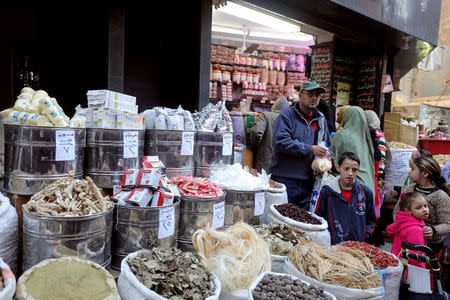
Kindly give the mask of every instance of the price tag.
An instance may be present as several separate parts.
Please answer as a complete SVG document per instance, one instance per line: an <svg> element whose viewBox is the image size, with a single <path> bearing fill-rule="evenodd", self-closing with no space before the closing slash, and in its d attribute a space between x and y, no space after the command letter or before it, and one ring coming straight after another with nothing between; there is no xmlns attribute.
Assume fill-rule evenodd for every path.
<svg viewBox="0 0 450 300"><path fill-rule="evenodd" d="M174 226L175 220L174 211L174 207L172 206L173 207L164 208L159 211L159 222L158 239L162 239L173 235L174 233Z"/></svg>
<svg viewBox="0 0 450 300"><path fill-rule="evenodd" d="M233 134L229 133L224 133L223 136L223 140L222 155L224 156L228 156L232 155L233 138Z"/></svg>
<svg viewBox="0 0 450 300"><path fill-rule="evenodd" d="M183 132L182 134L182 138L181 155L193 155L194 147L194 132Z"/></svg>
<svg viewBox="0 0 450 300"><path fill-rule="evenodd" d="M72 130L63 130L61 131L56 131L56 155L55 160L58 161L66 161L75 160L75 132Z"/></svg>
<svg viewBox="0 0 450 300"><path fill-rule="evenodd" d="M254 212L254 216L259 216L264 214L265 206L265 193L263 192L261 193L256 193L255 196L255 203Z"/></svg>
<svg viewBox="0 0 450 300"><path fill-rule="evenodd" d="M212 226L213 229L219 228L223 226L224 226L225 210L225 203L224 201L213 205L213 209Z"/></svg>
<svg viewBox="0 0 450 300"><path fill-rule="evenodd" d="M124 148L123 150L124 158L137 158L138 154L138 131L125 131L123 134Z"/></svg>

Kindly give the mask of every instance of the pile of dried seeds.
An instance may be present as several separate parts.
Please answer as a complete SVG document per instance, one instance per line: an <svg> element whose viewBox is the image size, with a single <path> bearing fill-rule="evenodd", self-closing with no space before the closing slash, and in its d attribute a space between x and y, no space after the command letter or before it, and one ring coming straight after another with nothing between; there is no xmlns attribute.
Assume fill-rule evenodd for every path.
<svg viewBox="0 0 450 300"><path fill-rule="evenodd" d="M277 255L287 256L290 250L298 244L302 238L307 240L309 239L304 232L296 232L292 227L282 224L275 222L270 223L272 224L267 224L259 225L254 227L257 234L267 242L271 253Z"/></svg>
<svg viewBox="0 0 450 300"><path fill-rule="evenodd" d="M196 253L184 252L176 248L166 249L159 247L150 250L142 250L134 257L127 260L129 267L138 280L151 290L166 298L175 300L182 299L188 299L192 300L203 299L213 295L215 290L214 276L208 271L198 255Z"/></svg>

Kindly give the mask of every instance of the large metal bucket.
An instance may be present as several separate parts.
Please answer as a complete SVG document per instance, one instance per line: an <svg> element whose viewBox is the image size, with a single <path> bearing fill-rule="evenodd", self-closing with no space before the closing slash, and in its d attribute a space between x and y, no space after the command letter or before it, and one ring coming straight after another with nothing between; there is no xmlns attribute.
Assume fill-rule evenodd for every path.
<svg viewBox="0 0 450 300"><path fill-rule="evenodd" d="M112 268L119 271L121 267L121 262L128 254L144 248L149 249L159 246L167 249L172 247L177 246L178 236L178 228L180 212L180 199L172 205L157 207L140 207L119 205L115 205L115 218L113 230ZM172 207L174 208L174 234L158 240L160 221L160 211Z"/></svg>
<svg viewBox="0 0 450 300"><path fill-rule="evenodd" d="M203 198L186 196L181 196L180 213L179 240L179 248L184 251L195 251L192 241L192 237L196 230L205 228L211 226L214 210L214 204L224 202L225 198L225 195L220 197Z"/></svg>
<svg viewBox="0 0 450 300"><path fill-rule="evenodd" d="M99 214L80 217L60 217L44 216L32 214L23 209L23 259L22 270L25 271L43 260L51 258L66 256L77 256L97 263L109 269L111 260L111 237L113 221L113 207L106 212Z"/></svg>
<svg viewBox="0 0 450 300"><path fill-rule="evenodd" d="M242 191L230 190L226 189L225 208L225 225L232 225L236 223L241 221L251 225L260 225L262 220L263 214L255 216L255 197L257 193L265 194L265 191ZM262 207L262 212L264 212L264 207Z"/></svg>
<svg viewBox="0 0 450 300"><path fill-rule="evenodd" d="M146 130L146 135L144 151L145 155L158 155L160 160L163 162L166 168L166 174L169 178L172 177L193 175L195 167L193 153L190 155L181 155L183 132L189 132L193 134L194 138L193 143L195 143L195 131L165 130Z"/></svg>
<svg viewBox="0 0 450 300"><path fill-rule="evenodd" d="M111 129L87 128L87 141L85 169L85 174L91 177L98 187L105 188L113 188L114 185L121 183L122 176L125 169L137 169L141 167L142 163L144 143L144 130ZM137 132L138 136L138 144L137 149L133 149L133 154L136 150L135 157L124 158L124 146L125 148L124 135L126 132Z"/></svg>
<svg viewBox="0 0 450 300"><path fill-rule="evenodd" d="M223 165L229 165L233 164L233 152L234 146L232 142L232 145L230 155L223 156L223 138L224 134L231 134L233 137L233 132L197 132L196 138L195 155L195 177L204 177L209 178L212 171L219 168Z"/></svg>
<svg viewBox="0 0 450 300"><path fill-rule="evenodd" d="M53 182L67 177L70 170L75 170L75 179L81 179L83 176L83 170L84 150L86 139L86 130L83 128L68 128L54 127L28 126L8 124L4 124L5 150L4 170L5 174L4 185L4 189L11 194L24 195L32 195L40 191ZM74 135L74 160L57 160L57 153L56 137L58 131L71 131Z"/></svg>

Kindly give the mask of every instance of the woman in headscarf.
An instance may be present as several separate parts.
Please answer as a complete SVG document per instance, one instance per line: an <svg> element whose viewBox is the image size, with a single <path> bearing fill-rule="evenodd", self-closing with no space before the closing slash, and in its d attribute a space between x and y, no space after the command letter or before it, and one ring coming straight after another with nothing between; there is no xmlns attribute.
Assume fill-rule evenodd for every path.
<svg viewBox="0 0 450 300"><path fill-rule="evenodd" d="M374 149L368 126L366 117L363 110L360 107L352 106L343 110L342 119L343 129L337 132L332 138L332 145L331 149L334 165L337 165L339 157L345 152L352 152L357 154L360 159L360 167L357 178L360 182L369 187L375 196L375 178L374 155Z"/></svg>
<svg viewBox="0 0 450 300"><path fill-rule="evenodd" d="M272 159L273 149L272 142L273 130L273 126L281 111L284 109L289 107L289 103L285 97L279 97L272 106L271 112L263 112L252 126L250 130L250 140L252 147L256 148L255 163L255 167L260 173L263 169L268 173Z"/></svg>
<svg viewBox="0 0 450 300"><path fill-rule="evenodd" d="M336 131L340 131L343 128L342 119L343 112L348 108L352 106L348 105L345 105L343 106L342 106L337 109L337 113L336 122L338 123L338 127Z"/></svg>

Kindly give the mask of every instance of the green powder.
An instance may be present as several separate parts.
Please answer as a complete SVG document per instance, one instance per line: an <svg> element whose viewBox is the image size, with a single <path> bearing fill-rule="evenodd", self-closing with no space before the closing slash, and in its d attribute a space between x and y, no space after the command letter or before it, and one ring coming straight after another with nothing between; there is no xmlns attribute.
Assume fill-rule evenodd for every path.
<svg viewBox="0 0 450 300"><path fill-rule="evenodd" d="M112 290L106 283L106 277L102 270L96 268L90 265L74 261L67 261L63 262L50 262L45 266L35 269L25 283L28 294L37 300L54 300L59 299L76 300L91 300L104 299L111 294Z"/></svg>

